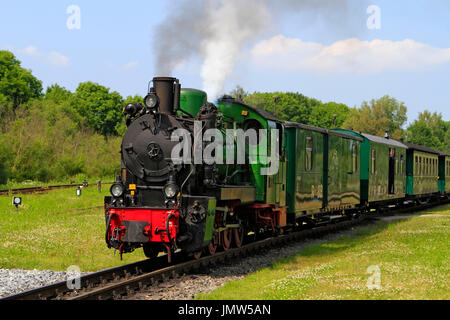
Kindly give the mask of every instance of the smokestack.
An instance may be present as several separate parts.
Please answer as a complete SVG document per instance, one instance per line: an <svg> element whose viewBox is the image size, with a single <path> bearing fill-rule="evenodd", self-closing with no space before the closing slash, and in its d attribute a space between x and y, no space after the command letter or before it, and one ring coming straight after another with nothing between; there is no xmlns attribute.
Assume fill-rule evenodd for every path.
<svg viewBox="0 0 450 320"><path fill-rule="evenodd" d="M159 103L158 112L166 114L174 114L179 107L180 91L181 87L178 79L169 77L155 77L153 80L153 86L156 93L159 99Z"/></svg>

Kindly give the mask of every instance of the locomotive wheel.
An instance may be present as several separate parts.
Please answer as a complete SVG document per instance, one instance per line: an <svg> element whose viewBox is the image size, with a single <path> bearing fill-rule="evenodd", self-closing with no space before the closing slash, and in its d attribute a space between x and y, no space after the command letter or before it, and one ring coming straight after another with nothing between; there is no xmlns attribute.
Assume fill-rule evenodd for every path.
<svg viewBox="0 0 450 320"><path fill-rule="evenodd" d="M228 251L230 249L232 240L232 229L230 228L226 230L221 232L222 247L224 251Z"/></svg>
<svg viewBox="0 0 450 320"><path fill-rule="evenodd" d="M143 246L143 250L146 257L150 259L154 259L155 258L159 255L159 251L158 247L154 246L150 244L144 244Z"/></svg>
<svg viewBox="0 0 450 320"><path fill-rule="evenodd" d="M219 241L219 236L217 233L212 239L209 245L208 246L207 251L211 256L215 255L216 252L218 247Z"/></svg>
<svg viewBox="0 0 450 320"><path fill-rule="evenodd" d="M243 244L245 235L243 226L238 227L240 228L234 228L233 231L233 236L234 244L237 248L241 248Z"/></svg>

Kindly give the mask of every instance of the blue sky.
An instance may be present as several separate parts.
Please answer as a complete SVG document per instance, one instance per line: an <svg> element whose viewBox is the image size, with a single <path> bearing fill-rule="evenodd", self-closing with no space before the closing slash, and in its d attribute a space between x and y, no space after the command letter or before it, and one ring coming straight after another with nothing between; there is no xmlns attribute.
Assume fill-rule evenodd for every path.
<svg viewBox="0 0 450 320"><path fill-rule="evenodd" d="M326 15L319 19L311 19L300 12L293 12L282 17L274 17L275 23L266 32L244 46L231 75L225 80L225 92L240 84L248 91L295 91L321 100L342 102L352 107L362 102L388 94L404 102L408 107L408 121L412 122L423 109L442 112L445 120L450 121L450 92L449 87L450 61L450 7L448 1L370 0L368 4L377 5L381 10L381 30L367 30L366 23L369 16L359 0L355 0L349 16L351 26L344 28L326 23ZM47 86L56 82L73 91L81 81L95 81L119 92L124 96L135 94L145 95L149 81L155 74L155 59L152 42L156 26L161 23L173 8L168 1L86 1L82 0L58 1L1 0L0 5L0 48L10 50ZM198 57L189 60L174 71L174 76L180 79L184 87L202 88L201 68L202 59ZM358 50L355 56L359 66L355 69L345 65L324 53L350 47ZM65 24L70 15L65 11L72 3L81 9L81 30L69 30ZM280 49L280 42L284 45L285 51ZM386 42L374 42L378 39Z"/></svg>

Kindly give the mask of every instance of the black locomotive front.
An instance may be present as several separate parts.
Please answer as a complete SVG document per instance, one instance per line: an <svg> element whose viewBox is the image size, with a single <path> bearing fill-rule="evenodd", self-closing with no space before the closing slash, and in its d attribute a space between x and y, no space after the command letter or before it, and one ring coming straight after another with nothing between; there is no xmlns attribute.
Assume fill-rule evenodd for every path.
<svg viewBox="0 0 450 320"><path fill-rule="evenodd" d="M182 129L189 133L193 132L194 119L190 117L181 117L176 114L179 109L181 87L177 78L153 78L153 85L143 103L128 104L123 111L127 117L127 131L122 142L122 174L111 188L111 196L105 198L107 228L106 233L106 241L109 247L119 249L121 253L132 251L142 245L147 256L154 256L164 249L169 253L181 245L192 250L201 245L201 229L205 226L197 226L202 223L191 216L205 211L207 204L202 204L198 201L187 201L184 205L181 200L183 193L187 198L192 188L193 168L192 164L173 161L172 155L173 149L182 142L183 137L173 138L174 131ZM188 140L193 141L192 134Z"/></svg>

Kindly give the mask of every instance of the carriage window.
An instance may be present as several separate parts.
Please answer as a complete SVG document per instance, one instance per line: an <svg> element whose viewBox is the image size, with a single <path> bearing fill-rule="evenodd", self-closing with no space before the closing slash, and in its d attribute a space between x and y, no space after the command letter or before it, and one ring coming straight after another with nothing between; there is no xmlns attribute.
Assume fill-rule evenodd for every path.
<svg viewBox="0 0 450 320"><path fill-rule="evenodd" d="M376 170L376 150L374 149L372 149L372 164L371 169L372 174L375 174Z"/></svg>
<svg viewBox="0 0 450 320"><path fill-rule="evenodd" d="M357 144L354 142L352 142L352 148L351 146L352 156L352 172L355 173L357 172L358 168L357 163L358 157L357 152L358 152L357 148Z"/></svg>
<svg viewBox="0 0 450 320"><path fill-rule="evenodd" d="M306 157L305 170L307 171L311 171L313 166L313 138L311 137L306 137Z"/></svg>
<svg viewBox="0 0 450 320"><path fill-rule="evenodd" d="M426 158L426 164L425 175L428 176L429 174L429 158Z"/></svg>
<svg viewBox="0 0 450 320"><path fill-rule="evenodd" d="M425 157L421 157L422 163L421 161L422 167L421 172L421 176L424 176L425 174Z"/></svg>
<svg viewBox="0 0 450 320"><path fill-rule="evenodd" d="M403 170L404 160L404 156L402 153L400 156L400 174L403 175Z"/></svg>
<svg viewBox="0 0 450 320"><path fill-rule="evenodd" d="M419 174L419 159L416 155L416 169L414 173L417 177Z"/></svg>
<svg viewBox="0 0 450 320"><path fill-rule="evenodd" d="M415 160L415 175L419 175L419 167L418 158L416 155Z"/></svg>
<svg viewBox="0 0 450 320"><path fill-rule="evenodd" d="M422 176L426 176L427 165L426 164L427 159L424 157L423 160L423 169Z"/></svg>
<svg viewBox="0 0 450 320"><path fill-rule="evenodd" d="M419 171L418 175L421 176L423 171L422 162L422 157L419 157Z"/></svg>
<svg viewBox="0 0 450 320"><path fill-rule="evenodd" d="M423 174L421 175L426 176L427 174L427 166L426 162L427 160L424 156L423 161L423 167L424 165Z"/></svg>
<svg viewBox="0 0 450 320"><path fill-rule="evenodd" d="M395 175L398 175L399 173L399 161L396 157L395 162Z"/></svg>
<svg viewBox="0 0 450 320"><path fill-rule="evenodd" d="M417 176L420 176L420 168L421 164L420 157L417 157Z"/></svg>

